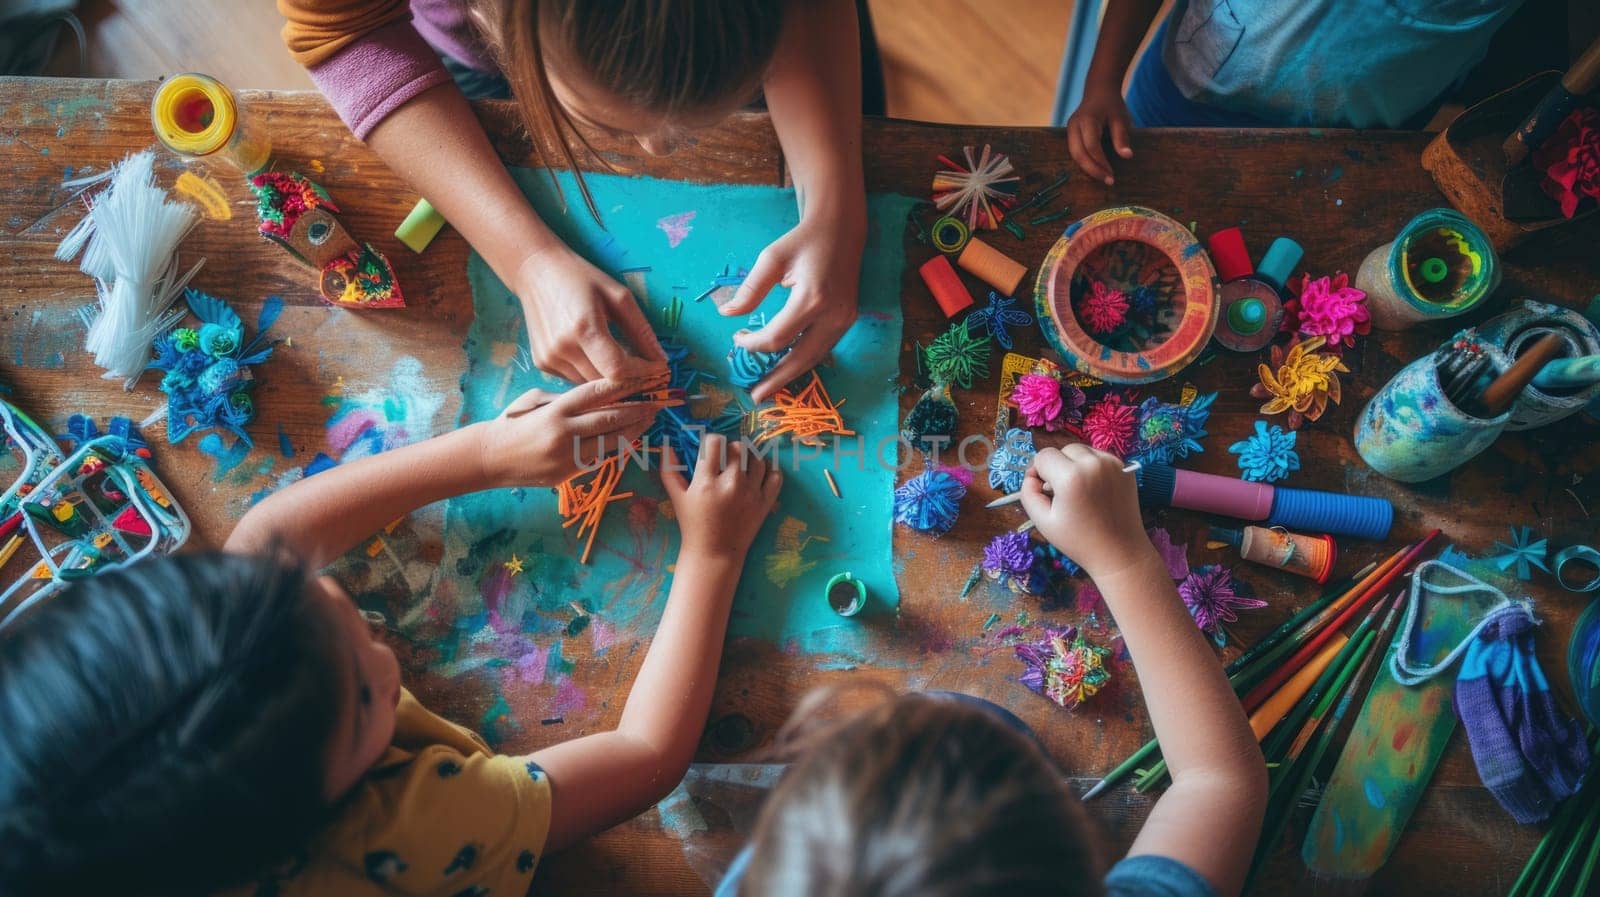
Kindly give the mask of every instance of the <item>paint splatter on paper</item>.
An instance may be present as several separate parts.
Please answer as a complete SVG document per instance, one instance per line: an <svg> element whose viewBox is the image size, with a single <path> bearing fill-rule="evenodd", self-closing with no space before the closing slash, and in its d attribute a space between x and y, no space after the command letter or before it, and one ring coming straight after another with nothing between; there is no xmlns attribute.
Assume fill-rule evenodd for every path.
<svg viewBox="0 0 1600 897"><path fill-rule="evenodd" d="M689 235L692 229L691 224L697 213L693 210L663 217L657 221L657 227L665 233L669 248L677 248Z"/></svg>

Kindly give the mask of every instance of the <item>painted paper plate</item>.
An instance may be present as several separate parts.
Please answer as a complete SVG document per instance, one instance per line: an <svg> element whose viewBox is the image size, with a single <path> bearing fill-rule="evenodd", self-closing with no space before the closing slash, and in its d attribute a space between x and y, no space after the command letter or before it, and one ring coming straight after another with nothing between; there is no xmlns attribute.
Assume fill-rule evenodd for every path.
<svg viewBox="0 0 1600 897"><path fill-rule="evenodd" d="M1172 376L1193 361L1205 347L1217 326L1219 282L1212 262L1192 233L1176 220L1146 207L1122 206L1098 211L1069 226L1041 263L1035 289L1036 308L1041 332L1067 365L1096 378L1117 384L1140 384ZM1139 301L1155 303L1151 326L1116 334L1110 344L1084 330L1073 306L1097 281Z"/></svg>

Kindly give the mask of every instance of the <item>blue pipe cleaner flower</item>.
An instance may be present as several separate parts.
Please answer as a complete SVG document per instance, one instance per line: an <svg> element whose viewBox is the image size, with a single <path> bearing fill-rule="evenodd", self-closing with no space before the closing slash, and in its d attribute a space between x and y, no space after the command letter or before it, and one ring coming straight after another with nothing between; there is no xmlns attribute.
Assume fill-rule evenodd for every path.
<svg viewBox="0 0 1600 897"><path fill-rule="evenodd" d="M1027 467L1032 463L1036 452L1031 431L1020 428L1011 428L1006 432L1004 443L993 452L989 459L989 486L1008 495L1021 489Z"/></svg>
<svg viewBox="0 0 1600 897"><path fill-rule="evenodd" d="M194 431L221 427L236 434L249 446L251 441L243 428L256 416L253 402L246 391L254 380L250 366L268 360L274 348L265 341L265 333L281 312L282 300L271 296L264 302L256 323L257 335L247 346L244 342L245 328L239 316L222 300L191 288L185 292L185 300L199 324L198 328L178 327L153 342L154 357L147 367L164 372L161 387L168 397L168 439L175 444Z"/></svg>
<svg viewBox="0 0 1600 897"><path fill-rule="evenodd" d="M1302 467L1295 448L1298 435L1296 431L1286 431L1279 427L1258 419L1254 424L1255 435L1231 445L1227 451L1239 455L1237 461L1243 480L1270 483L1283 479L1289 472L1298 470Z"/></svg>
<svg viewBox="0 0 1600 897"><path fill-rule="evenodd" d="M1171 464L1173 460L1186 458L1193 452L1202 452L1204 447L1197 441L1207 435L1204 426L1209 417L1209 409L1218 394L1214 392L1198 397L1189 405L1169 404L1152 397L1148 398L1139 406L1135 448L1128 458L1145 463Z"/></svg>
<svg viewBox="0 0 1600 897"><path fill-rule="evenodd" d="M953 526L959 512L959 503L966 493L967 485L946 470L932 469L914 476L895 490L893 510L895 521L920 531L942 535Z"/></svg>
<svg viewBox="0 0 1600 897"><path fill-rule="evenodd" d="M974 332L987 331L1003 349L1010 350L1014 344L1013 338L1008 328L1012 326L1025 327L1033 324L1033 317L1023 310L1010 308L1018 302L1015 298L1002 295L995 291L990 291L986 308L971 311L965 320L968 328Z"/></svg>
<svg viewBox="0 0 1600 897"><path fill-rule="evenodd" d="M1515 567L1517 578L1525 581L1531 579L1531 567L1536 566L1547 573L1551 571L1545 560L1548 551L1548 539L1541 539L1531 542L1532 531L1530 526L1510 527L1511 544L1495 541L1494 548L1502 550L1501 554L1491 556L1490 560L1502 571L1507 571Z"/></svg>

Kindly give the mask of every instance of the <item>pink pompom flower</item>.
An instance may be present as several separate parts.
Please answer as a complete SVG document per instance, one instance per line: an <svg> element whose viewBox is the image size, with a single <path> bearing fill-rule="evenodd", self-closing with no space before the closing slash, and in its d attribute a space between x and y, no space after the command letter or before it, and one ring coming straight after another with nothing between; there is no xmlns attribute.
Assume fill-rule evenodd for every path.
<svg viewBox="0 0 1600 897"><path fill-rule="evenodd" d="M1011 393L1011 399L1018 409L1025 425L1030 428L1044 426L1048 432L1062 429L1063 400L1061 384L1056 378L1047 374L1029 373L1019 378Z"/></svg>
<svg viewBox="0 0 1600 897"><path fill-rule="evenodd" d="M1345 348L1355 347L1355 336L1369 334L1371 327L1365 292L1350 285L1348 275L1342 271L1334 275L1314 279L1306 272L1288 282L1294 296L1285 303L1285 329L1306 336L1324 336L1328 347L1336 353Z"/></svg>
<svg viewBox="0 0 1600 897"><path fill-rule="evenodd" d="M1127 297L1122 291L1108 286L1100 281L1094 281L1089 291L1081 297L1076 311L1084 326L1091 334L1100 335L1110 333L1126 323L1129 304Z"/></svg>

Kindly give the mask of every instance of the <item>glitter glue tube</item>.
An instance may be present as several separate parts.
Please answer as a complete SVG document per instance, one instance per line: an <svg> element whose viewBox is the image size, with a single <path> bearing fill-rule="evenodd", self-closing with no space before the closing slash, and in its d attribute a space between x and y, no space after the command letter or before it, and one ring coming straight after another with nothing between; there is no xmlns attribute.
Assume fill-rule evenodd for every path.
<svg viewBox="0 0 1600 897"><path fill-rule="evenodd" d="M1254 526L1247 526L1241 529L1211 528L1210 534L1213 539L1227 543L1239 549L1243 559L1315 580L1319 584L1325 584L1333 569L1337 553L1336 544L1331 536L1296 534L1280 528L1272 529Z"/></svg>
<svg viewBox="0 0 1600 897"><path fill-rule="evenodd" d="M158 139L170 150L188 158L226 161L248 176L264 170L270 158L271 142L263 123L248 116L244 105L230 89L210 76L196 73L184 73L165 79L157 89L151 104L152 126Z"/></svg>
<svg viewBox="0 0 1600 897"><path fill-rule="evenodd" d="M957 259L959 266L992 287L1003 296L1015 296L1018 286L1026 275L1027 268L976 237L971 237Z"/></svg>
<svg viewBox="0 0 1600 897"><path fill-rule="evenodd" d="M917 270L943 312L949 319L974 304L972 295L963 284L946 256L939 255L920 266Z"/></svg>
<svg viewBox="0 0 1600 897"><path fill-rule="evenodd" d="M1266 521L1267 525L1375 540L1386 539L1392 526L1393 508L1389 500L1309 490L1275 487L1228 477L1182 470L1163 465L1146 464L1138 473L1140 499L1144 505L1182 508L1250 520Z"/></svg>

